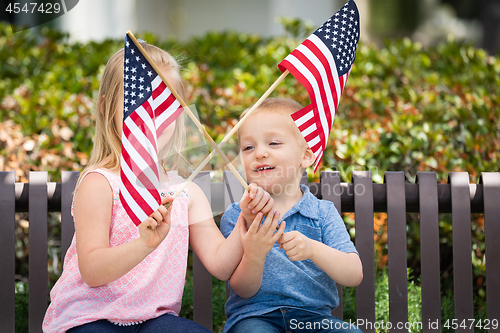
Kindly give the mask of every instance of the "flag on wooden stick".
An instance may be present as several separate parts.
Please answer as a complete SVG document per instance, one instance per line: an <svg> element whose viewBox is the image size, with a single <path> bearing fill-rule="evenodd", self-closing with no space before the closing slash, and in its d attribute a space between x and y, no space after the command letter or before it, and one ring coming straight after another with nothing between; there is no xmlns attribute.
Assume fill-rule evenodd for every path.
<svg viewBox="0 0 500 333"><path fill-rule="evenodd" d="M125 209L134 223L138 225L154 212L161 205L160 186L160 168L158 158L158 138L166 128L176 120L183 110L180 104L161 78L127 34L125 38L124 75L124 102L122 140L120 171L121 182L120 187L120 199Z"/></svg>
<svg viewBox="0 0 500 333"><path fill-rule="evenodd" d="M359 14L356 4L351 0L321 26L279 64L279 68L283 72L287 70L306 88L311 100L311 104L293 114L292 118L316 157L315 166L316 171L324 152L341 95L353 64L359 39Z"/></svg>

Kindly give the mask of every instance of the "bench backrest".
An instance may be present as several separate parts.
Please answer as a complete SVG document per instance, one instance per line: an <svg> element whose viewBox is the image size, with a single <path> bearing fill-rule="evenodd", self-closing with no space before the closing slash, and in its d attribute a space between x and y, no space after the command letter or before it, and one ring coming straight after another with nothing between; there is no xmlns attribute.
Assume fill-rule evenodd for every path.
<svg viewBox="0 0 500 333"><path fill-rule="evenodd" d="M439 321L439 331L441 331L440 267L439 254L439 213L451 211L453 224L453 265L455 308L455 317L459 322L473 318L473 296L471 246L471 213L484 213L486 254L487 308L488 317L492 319L500 314L500 243L496 240L500 238L500 173L481 173L480 184L469 184L469 175L464 172L450 172L448 184L438 184L435 172L419 172L415 184L405 183L404 172L386 172L384 184L374 184L370 172L354 171L352 183L341 183L339 172L321 172L321 183L307 183L307 176L301 179L317 197L332 201L340 212L354 212L356 231L355 243L363 263L364 280L356 289L357 318L364 318L367 322L375 323L375 276L373 212L387 212L388 228L389 313L391 322L408 322L407 273L406 212L420 212L422 316L422 323ZM29 332L40 332L48 300L47 241L47 211L61 211L61 251L63 259L74 233L73 220L70 213L72 195L79 172L62 172L62 183L47 183L47 172L30 172L29 183L15 183L14 172L0 172L0 313L0 332L14 332L15 320L15 244L15 212L29 212ZM212 324L212 296L211 276L194 255L193 266L193 319L211 330ZM231 173L224 173L224 183L211 183L209 172L203 172L195 180L210 200L214 212L221 212L232 202L240 200L243 188ZM333 313L342 319L342 303ZM375 332L374 327L359 327L365 332ZM424 324L423 332L431 331ZM392 328L391 332L407 331Z"/></svg>

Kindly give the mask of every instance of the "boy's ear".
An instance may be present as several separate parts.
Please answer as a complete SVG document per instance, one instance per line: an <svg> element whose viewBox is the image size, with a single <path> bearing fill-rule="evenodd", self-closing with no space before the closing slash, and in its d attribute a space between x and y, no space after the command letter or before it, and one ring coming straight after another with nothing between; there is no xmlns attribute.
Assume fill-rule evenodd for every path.
<svg viewBox="0 0 500 333"><path fill-rule="evenodd" d="M313 165L316 159L316 158L313 152L309 146L307 146L307 148L304 154L303 159L301 165L301 167L307 168Z"/></svg>

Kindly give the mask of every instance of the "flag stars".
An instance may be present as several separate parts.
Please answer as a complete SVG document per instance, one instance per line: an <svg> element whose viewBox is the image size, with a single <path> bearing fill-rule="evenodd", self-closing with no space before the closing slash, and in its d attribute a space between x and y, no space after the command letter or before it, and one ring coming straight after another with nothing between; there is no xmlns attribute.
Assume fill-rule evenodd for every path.
<svg viewBox="0 0 500 333"><path fill-rule="evenodd" d="M133 72L131 73L136 73L137 71L137 70L134 66L131 71Z"/></svg>
<svg viewBox="0 0 500 333"><path fill-rule="evenodd" d="M150 71L149 70L147 74L150 78L152 76L152 72Z"/></svg>
<svg viewBox="0 0 500 333"><path fill-rule="evenodd" d="M146 67L146 65L144 63L141 65L144 70Z"/></svg>
<svg viewBox="0 0 500 333"><path fill-rule="evenodd" d="M136 56L136 61L139 62L140 61L140 57L138 56Z"/></svg>
<svg viewBox="0 0 500 333"><path fill-rule="evenodd" d="M144 82L144 78L142 77L140 77L139 80L139 82L143 83Z"/></svg>

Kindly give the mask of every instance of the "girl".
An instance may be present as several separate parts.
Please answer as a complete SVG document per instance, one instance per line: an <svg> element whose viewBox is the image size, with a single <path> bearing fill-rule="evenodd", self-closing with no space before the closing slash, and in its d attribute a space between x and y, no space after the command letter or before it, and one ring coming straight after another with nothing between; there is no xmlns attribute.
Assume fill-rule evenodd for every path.
<svg viewBox="0 0 500 333"><path fill-rule="evenodd" d="M112 56L105 68L100 86L94 146L89 164L81 174L74 196L73 213L75 224L75 235L65 258L63 273L51 292L51 302L42 325L45 332L209 332L204 327L178 316L181 305L188 255L188 242L210 273L221 280L228 280L241 259L242 251L238 230L225 241L214 221L209 203L200 188L194 182L188 186L186 192L177 198L168 211L162 206L136 228L126 213L119 198L121 134L123 118L123 73L124 49ZM170 54L154 46L142 43L145 50L181 95L183 85L178 65ZM160 159L165 160L165 152L178 151L182 148L184 121L181 116L165 130L157 142L168 142L160 152ZM183 180L175 171L164 172L166 184L161 194L172 193ZM169 197L162 199L162 204L173 200ZM175 158L169 164L176 166Z"/></svg>

